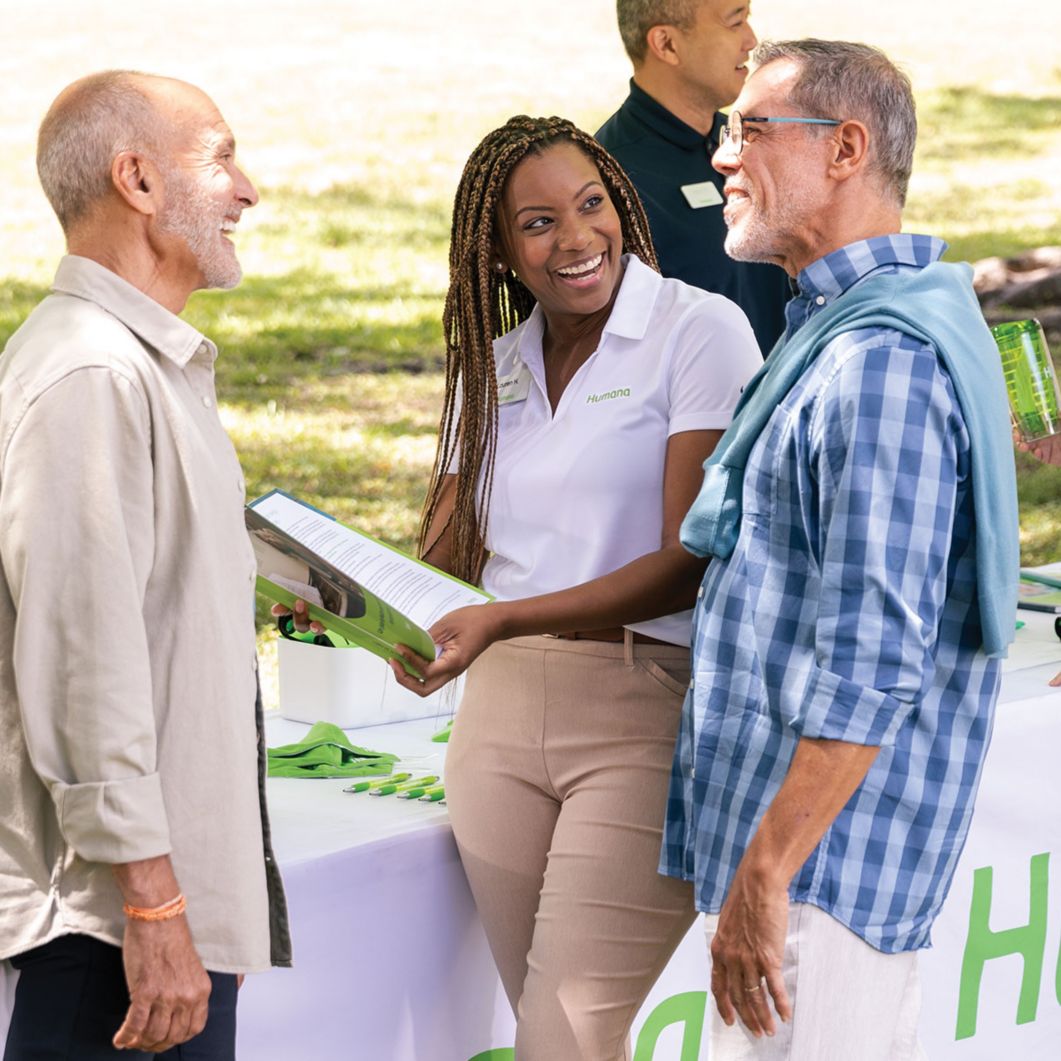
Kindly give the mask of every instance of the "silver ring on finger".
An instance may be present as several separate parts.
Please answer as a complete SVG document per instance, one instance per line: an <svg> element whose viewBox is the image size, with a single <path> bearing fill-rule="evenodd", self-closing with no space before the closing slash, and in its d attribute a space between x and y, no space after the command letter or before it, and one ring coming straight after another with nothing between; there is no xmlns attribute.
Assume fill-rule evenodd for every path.
<svg viewBox="0 0 1061 1061"><path fill-rule="evenodd" d="M744 990L748 993L753 993L761 990L763 985L762 980L754 986L748 987L747 985Z"/></svg>

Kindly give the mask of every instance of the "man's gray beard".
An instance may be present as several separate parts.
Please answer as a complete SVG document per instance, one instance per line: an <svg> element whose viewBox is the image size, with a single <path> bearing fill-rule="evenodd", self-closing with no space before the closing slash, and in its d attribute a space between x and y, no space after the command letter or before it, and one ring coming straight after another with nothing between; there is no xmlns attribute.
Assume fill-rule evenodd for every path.
<svg viewBox="0 0 1061 1061"><path fill-rule="evenodd" d="M760 218L754 217L745 220L741 227L728 229L723 248L732 260L745 262L772 262L772 241L774 233Z"/></svg>
<svg viewBox="0 0 1061 1061"><path fill-rule="evenodd" d="M805 229L810 219L827 207L827 203L802 186L789 189L784 198L775 201L769 209L761 210L751 201L740 225L728 229L724 245L725 252L732 260L748 262L778 262L780 250L789 243L792 235Z"/></svg>
<svg viewBox="0 0 1061 1061"><path fill-rule="evenodd" d="M175 167L165 166L163 172L167 195L167 205L159 220L160 229L183 238L197 262L207 288L228 289L235 287L241 280L242 270L233 249L225 247L220 234L220 225L224 215L219 211L218 204L210 199L194 180Z"/></svg>

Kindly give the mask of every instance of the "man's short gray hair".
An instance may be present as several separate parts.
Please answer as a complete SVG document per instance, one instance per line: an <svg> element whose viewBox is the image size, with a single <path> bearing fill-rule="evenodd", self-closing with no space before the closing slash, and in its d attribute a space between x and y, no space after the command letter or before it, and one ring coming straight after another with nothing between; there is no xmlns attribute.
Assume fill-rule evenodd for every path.
<svg viewBox="0 0 1061 1061"><path fill-rule="evenodd" d="M87 214L93 204L104 196L111 187L111 168L114 158L121 152L131 150L156 153L158 138L158 112L143 84L147 76L133 71L111 70L88 76L68 87L51 106L40 127L37 146L37 169L43 189L64 231Z"/></svg>
<svg viewBox="0 0 1061 1061"><path fill-rule="evenodd" d="M895 197L900 207L905 205L917 133L916 110L910 80L880 49L860 43L807 39L762 43L752 55L758 69L777 60L791 60L799 66L799 76L788 98L804 116L860 120L868 129L871 137L869 163L880 178L884 189Z"/></svg>
<svg viewBox="0 0 1061 1061"><path fill-rule="evenodd" d="M646 36L649 30L656 25L673 25L683 30L689 30L695 24L697 9L702 0L617 0L617 16L619 31L627 54L636 65L644 60L647 50Z"/></svg>

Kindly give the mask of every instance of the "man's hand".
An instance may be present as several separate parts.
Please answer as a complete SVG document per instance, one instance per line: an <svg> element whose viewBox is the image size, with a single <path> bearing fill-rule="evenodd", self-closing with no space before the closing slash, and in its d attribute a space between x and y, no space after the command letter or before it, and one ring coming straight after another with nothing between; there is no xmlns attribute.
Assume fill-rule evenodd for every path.
<svg viewBox="0 0 1061 1061"><path fill-rule="evenodd" d="M161 1052L186 1041L201 1032L206 1023L211 982L194 947L184 915L169 920L154 922L128 920L122 947L125 972L131 1001L125 1020L112 1040L116 1048Z"/></svg>
<svg viewBox="0 0 1061 1061"><path fill-rule="evenodd" d="M429 635L440 651L434 661L427 661L405 646L397 646L400 653L422 676L422 681L408 674L396 660L391 660L390 665L400 685L422 696L427 696L464 671L488 647L503 636L503 605L492 603L461 608L447 614L430 628Z"/></svg>
<svg viewBox="0 0 1061 1061"><path fill-rule="evenodd" d="M767 809L737 869L719 917L718 930L712 944L712 991L724 1023L732 1026L735 1012L754 1036L773 1035L776 1027L766 996L769 991L778 1015L786 1022L792 1018L792 1005L783 982L782 968L789 913L788 885L864 778L878 754L879 748L823 739L800 738L783 784Z"/></svg>
<svg viewBox="0 0 1061 1061"><path fill-rule="evenodd" d="M780 879L757 878L742 867L737 871L719 917L718 928L711 945L712 966L711 989L720 1015L727 1026L732 1026L737 1015L755 1038L776 1033L776 1027L767 996L772 997L777 1013L784 1022L790 1020L792 1009L782 976L782 963L788 924L789 900L786 887Z"/></svg>
<svg viewBox="0 0 1061 1061"><path fill-rule="evenodd" d="M184 914L164 920L147 921L130 918L126 925L122 949L130 1006L125 1019L112 1040L115 1048L162 1052L197 1035L206 1024L211 982L200 961ZM116 881L127 905L145 909L156 909L181 893L169 856L164 855L112 866Z"/></svg>

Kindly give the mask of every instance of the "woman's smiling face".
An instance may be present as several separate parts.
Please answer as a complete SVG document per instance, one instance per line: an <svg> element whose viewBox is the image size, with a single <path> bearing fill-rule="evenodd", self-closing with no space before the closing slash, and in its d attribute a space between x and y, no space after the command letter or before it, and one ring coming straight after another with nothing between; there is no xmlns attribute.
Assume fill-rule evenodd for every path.
<svg viewBox="0 0 1061 1061"><path fill-rule="evenodd" d="M622 276L622 225L595 163L574 143L560 141L524 158L514 169L506 182L498 216L499 258L515 272L548 314L586 315L600 311L611 302Z"/></svg>

